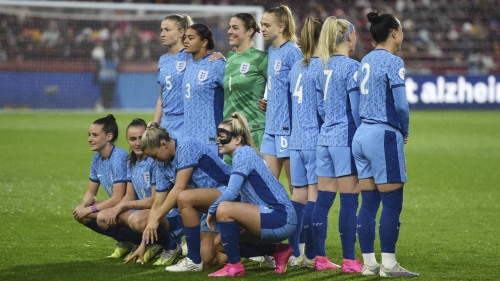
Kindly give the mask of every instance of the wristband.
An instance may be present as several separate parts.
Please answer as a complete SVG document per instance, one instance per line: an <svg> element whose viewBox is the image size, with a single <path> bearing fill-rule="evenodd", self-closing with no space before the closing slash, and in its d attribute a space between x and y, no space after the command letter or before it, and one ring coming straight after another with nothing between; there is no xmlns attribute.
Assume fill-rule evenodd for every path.
<svg viewBox="0 0 500 281"><path fill-rule="evenodd" d="M97 207L96 205L92 205L91 207L92 213L97 213L98 212Z"/></svg>

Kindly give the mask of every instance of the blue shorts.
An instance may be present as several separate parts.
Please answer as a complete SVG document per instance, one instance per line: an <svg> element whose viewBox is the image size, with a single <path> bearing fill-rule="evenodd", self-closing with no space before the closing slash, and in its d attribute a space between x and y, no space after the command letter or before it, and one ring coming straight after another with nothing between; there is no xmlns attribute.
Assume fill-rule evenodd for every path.
<svg viewBox="0 0 500 281"><path fill-rule="evenodd" d="M296 224L292 224L287 221L287 214L285 206L279 206L274 208L269 206L259 206L260 210L261 226L261 237L251 236L256 244L261 244L278 243L289 238L292 235L296 228Z"/></svg>
<svg viewBox="0 0 500 281"><path fill-rule="evenodd" d="M357 129L353 139L352 150L358 172L358 179L364 179L373 177L376 184L397 183L402 183L406 182L406 165L404 151L403 137L399 130L384 124L370 124L362 123L362 125Z"/></svg>
<svg viewBox="0 0 500 281"><path fill-rule="evenodd" d="M316 151L312 150L290 150L290 169L292 185L295 187L303 187L309 185L318 184L318 177L316 171Z"/></svg>
<svg viewBox="0 0 500 281"><path fill-rule="evenodd" d="M340 177L350 175L357 174L356 166L350 147L340 147L318 146L317 149L317 175L321 177L332 178Z"/></svg>
<svg viewBox="0 0 500 281"><path fill-rule="evenodd" d="M176 139L184 137L184 116L183 114L181 115L174 115L166 116L168 115L163 115L160 122L161 127L165 128L169 134L170 137Z"/></svg>
<svg viewBox="0 0 500 281"><path fill-rule="evenodd" d="M173 208L168 214L167 212L166 219L168 220L170 233L169 234L172 239L176 239L180 238L184 235L183 230L183 225L181 217L178 208Z"/></svg>
<svg viewBox="0 0 500 281"><path fill-rule="evenodd" d="M264 133L262 144L260 148L260 152L268 155L275 156L278 158L286 158L290 157L289 148L288 150L289 138L291 136L279 135L272 135Z"/></svg>

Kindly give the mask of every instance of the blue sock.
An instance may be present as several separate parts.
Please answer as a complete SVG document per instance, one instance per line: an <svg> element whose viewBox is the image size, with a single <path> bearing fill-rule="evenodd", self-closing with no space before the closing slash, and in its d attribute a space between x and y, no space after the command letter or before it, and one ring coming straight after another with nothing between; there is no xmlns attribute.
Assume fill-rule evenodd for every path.
<svg viewBox="0 0 500 281"><path fill-rule="evenodd" d="M200 229L200 225L193 227L184 227L184 232L187 245L188 249L188 252L187 257L197 264L200 264L202 261L200 253L200 248L201 244L200 240L201 238Z"/></svg>
<svg viewBox="0 0 500 281"><path fill-rule="evenodd" d="M180 238L177 238L174 240L176 244L181 245L182 243L182 237L178 237Z"/></svg>
<svg viewBox="0 0 500 281"><path fill-rule="evenodd" d="M177 245L177 244L170 236L167 232L163 227L159 226L157 230L158 238L158 239L155 243L161 246L165 250L172 250L176 249Z"/></svg>
<svg viewBox="0 0 500 281"><path fill-rule="evenodd" d="M90 220L85 226L94 231L98 233L103 235L107 235L105 230L101 229L98 225L96 219L90 219Z"/></svg>
<svg viewBox="0 0 500 281"><path fill-rule="evenodd" d="M131 242L135 245L140 245L141 241L142 241L142 234L135 232L131 229L129 227L123 226L117 226L118 232L118 241L124 241Z"/></svg>
<svg viewBox="0 0 500 281"><path fill-rule="evenodd" d="M328 217L329 211L336 197L336 193L332 192L324 191L318 191L317 200L313 210L312 217L312 231L314 239L315 248L316 255L321 256L326 256L325 244L327 236L328 221Z"/></svg>
<svg viewBox="0 0 500 281"><path fill-rule="evenodd" d="M292 254L296 257L300 257L299 239L302 229L303 220L304 212L305 205L298 202L292 200L292 204L295 210L297 217L297 225L295 230L293 233L289 238L289 243L293 248L293 252Z"/></svg>
<svg viewBox="0 0 500 281"><path fill-rule="evenodd" d="M235 264L241 261L239 243L239 235L240 237L239 229L239 225L235 222L224 222L218 221L220 229L221 240L226 254L228 259L228 263Z"/></svg>
<svg viewBox="0 0 500 281"><path fill-rule="evenodd" d="M383 207L380 219L379 230L381 249L381 253L395 253L396 249L396 243L398 239L399 233L400 222L399 220L402 209L403 199L403 186L393 191L380 193L381 198Z"/></svg>
<svg viewBox="0 0 500 281"><path fill-rule="evenodd" d="M313 210L316 202L310 201L308 201L305 208L303 223L303 228L302 233L304 233L305 239L305 254L308 259L312 259L316 257L316 253L314 249L314 237L312 233L312 228L311 223Z"/></svg>
<svg viewBox="0 0 500 281"><path fill-rule="evenodd" d="M360 208L357 219L357 228L358 238L362 254L363 253L374 253L374 244L375 236L376 218L377 212L379 208L381 200L379 190L370 190L368 191L361 191L362 199L361 207Z"/></svg>
<svg viewBox="0 0 500 281"><path fill-rule="evenodd" d="M355 250L357 223L357 216L356 216L358 205L358 200L359 194L354 194L340 193L340 201L339 224L339 229L344 259L355 260Z"/></svg>

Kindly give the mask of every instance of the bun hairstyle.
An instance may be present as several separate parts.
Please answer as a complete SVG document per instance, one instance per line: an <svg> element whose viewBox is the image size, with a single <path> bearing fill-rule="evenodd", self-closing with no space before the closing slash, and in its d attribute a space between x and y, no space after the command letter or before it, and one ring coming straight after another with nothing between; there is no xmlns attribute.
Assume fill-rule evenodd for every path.
<svg viewBox="0 0 500 281"><path fill-rule="evenodd" d="M323 24L323 20L315 18L308 17L305 21L304 25L301 32L301 45L300 47L304 57L302 65L306 66L309 65L310 60L315 50L318 43Z"/></svg>
<svg viewBox="0 0 500 281"><path fill-rule="evenodd" d="M344 19L338 19L334 16L331 16L326 19L322 28L319 41L320 49L320 58L325 66L328 64L330 57L336 53L338 49L338 45L349 35L348 33L352 24L348 21Z"/></svg>
<svg viewBox="0 0 500 281"><path fill-rule="evenodd" d="M178 29L181 30L187 30L187 28L193 24L193 22L191 18L187 15L181 15L173 14L175 15L170 15L164 18L164 20L171 20L177 22Z"/></svg>
<svg viewBox="0 0 500 281"><path fill-rule="evenodd" d="M160 147L161 143L161 141L170 141L171 139L168 132L163 128L156 122L149 122L145 131L142 136L140 144L141 148L143 151L148 148L156 148Z"/></svg>
<svg viewBox="0 0 500 281"><path fill-rule="evenodd" d="M232 135L233 137L240 136L242 137L244 146L245 145L247 145L251 146L260 156L260 153L255 144L250 133L247 120L246 119L242 114L238 112L235 112L231 114L231 118L227 119L220 123L223 124L230 125L232 129Z"/></svg>
<svg viewBox="0 0 500 281"><path fill-rule="evenodd" d="M391 30L393 29L398 30L401 26L399 21L391 14L379 14L379 11L375 11L367 14L367 20L371 23L370 28L373 44L376 45L386 41L388 37Z"/></svg>
<svg viewBox="0 0 500 281"><path fill-rule="evenodd" d="M105 134L112 133L113 137L110 142L114 143L118 137L118 126L115 117L111 114L109 114L105 117L103 117L98 119L93 122L93 124L101 125L103 126L103 130Z"/></svg>
<svg viewBox="0 0 500 281"><path fill-rule="evenodd" d="M143 119L139 118L135 118L127 127L127 134L130 127L140 127L147 128L147 124L146 123ZM127 159L128 161L129 159L129 166L132 167L137 163L138 157L133 150L131 150Z"/></svg>
<svg viewBox="0 0 500 281"><path fill-rule="evenodd" d="M248 13L239 13L232 16L232 17L240 19L244 24L245 30L247 31L250 29L254 29L254 31L251 37L252 39L255 34L255 33L259 33L261 32L260 28L255 19L254 16Z"/></svg>
<svg viewBox="0 0 500 281"><path fill-rule="evenodd" d="M266 11L266 13L273 14L275 17L278 23L283 24L285 25L283 33L283 37L287 40L291 41L292 43L297 44L298 40L296 34L295 35L296 29L296 28L292 13L292 12L289 7L285 5L280 5L282 6L272 8Z"/></svg>
<svg viewBox="0 0 500 281"><path fill-rule="evenodd" d="M207 47L205 49L210 50L214 49L215 45L215 41L213 37L212 31L206 25L199 23L190 26L188 27L196 31L197 33L201 38L201 40L208 40Z"/></svg>

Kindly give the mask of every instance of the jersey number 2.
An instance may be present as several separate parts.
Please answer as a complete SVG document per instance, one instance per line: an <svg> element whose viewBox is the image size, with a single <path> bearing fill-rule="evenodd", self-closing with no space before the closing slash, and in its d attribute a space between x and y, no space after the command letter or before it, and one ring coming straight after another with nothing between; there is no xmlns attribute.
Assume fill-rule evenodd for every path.
<svg viewBox="0 0 500 281"><path fill-rule="evenodd" d="M362 69L365 73L365 74L362 81L360 86L361 94L362 94L366 95L370 93L369 92L367 88L366 90L366 84L369 78L370 74L370 65L366 63L364 65L363 63Z"/></svg>

